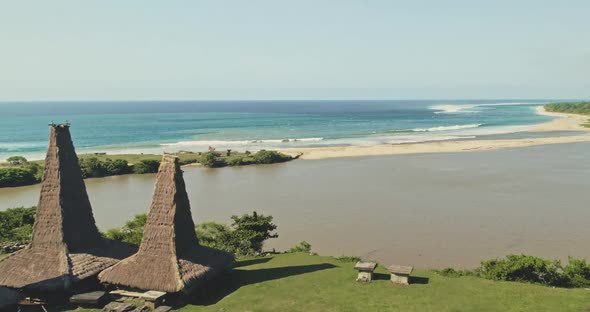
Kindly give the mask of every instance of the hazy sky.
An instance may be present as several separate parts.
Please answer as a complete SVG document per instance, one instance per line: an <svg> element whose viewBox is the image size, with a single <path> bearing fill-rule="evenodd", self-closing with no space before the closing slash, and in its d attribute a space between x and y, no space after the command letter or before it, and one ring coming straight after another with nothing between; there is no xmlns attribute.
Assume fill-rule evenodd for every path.
<svg viewBox="0 0 590 312"><path fill-rule="evenodd" d="M0 100L153 99L363 99L550 98L590 98L590 0L558 1L526 0L498 1L459 0L435 1L330 1L326 0L156 1L140 0L52 1L0 0Z"/></svg>

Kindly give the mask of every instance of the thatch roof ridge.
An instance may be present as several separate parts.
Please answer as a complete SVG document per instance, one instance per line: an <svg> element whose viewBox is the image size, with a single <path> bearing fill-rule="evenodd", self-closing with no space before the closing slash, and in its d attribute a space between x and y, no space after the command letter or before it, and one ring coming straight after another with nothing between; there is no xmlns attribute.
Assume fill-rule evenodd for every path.
<svg viewBox="0 0 590 312"><path fill-rule="evenodd" d="M42 180L42 184L31 243L24 249L0 261L0 286L42 291L66 290L72 283L97 274L104 269L133 252L130 245L103 239L97 229L76 154L69 131L69 124L60 125L50 124L49 143Z"/></svg>
<svg viewBox="0 0 590 312"><path fill-rule="evenodd" d="M178 159L168 155L164 155L157 175L152 202L150 206L142 240L138 253L124 260L99 274L99 280L105 283L146 290L156 290L174 293L184 290L218 270L228 267L233 260L233 256L227 253L199 246L194 227L190 210L190 205Z"/></svg>

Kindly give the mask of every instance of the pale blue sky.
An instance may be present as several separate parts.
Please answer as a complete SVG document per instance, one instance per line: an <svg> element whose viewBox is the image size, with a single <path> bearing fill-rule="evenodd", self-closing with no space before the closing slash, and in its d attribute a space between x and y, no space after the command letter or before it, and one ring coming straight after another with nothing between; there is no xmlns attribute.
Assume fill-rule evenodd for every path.
<svg viewBox="0 0 590 312"><path fill-rule="evenodd" d="M329 1L325 0L261 1L202 1L56 0L50 1L0 0L0 100L68 100L223 99L360 99L555 98L590 98L590 0L557 1L527 0L499 1L458 0L438 1Z"/></svg>

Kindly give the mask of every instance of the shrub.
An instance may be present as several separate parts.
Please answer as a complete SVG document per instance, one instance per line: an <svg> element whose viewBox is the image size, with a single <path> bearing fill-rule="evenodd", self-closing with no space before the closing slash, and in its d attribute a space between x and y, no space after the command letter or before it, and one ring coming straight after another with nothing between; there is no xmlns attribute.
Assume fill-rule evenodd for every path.
<svg viewBox="0 0 590 312"><path fill-rule="evenodd" d="M27 185L38 183L40 180L39 166L35 164L31 164L24 167L20 167L0 168L0 187L11 187Z"/></svg>
<svg viewBox="0 0 590 312"><path fill-rule="evenodd" d="M195 158L188 158L190 159L179 160L179 164L181 165L185 165L195 163L196 163L199 161Z"/></svg>
<svg viewBox="0 0 590 312"><path fill-rule="evenodd" d="M130 172L129 166L127 161L121 159L113 160L109 158L103 161L102 161L95 157L90 157L86 158L83 158L79 160L80 167L84 178L100 177L125 174Z"/></svg>
<svg viewBox="0 0 590 312"><path fill-rule="evenodd" d="M545 285L558 286L563 284L563 279L560 274L561 266L559 261L551 261L542 259L538 257L523 255L509 255L504 259L495 259L482 262L480 269L481 276L488 279L510 281L518 281L543 284Z"/></svg>
<svg viewBox="0 0 590 312"><path fill-rule="evenodd" d="M294 246L287 251L290 253L301 252L310 253L311 251L311 244L305 241L301 241L300 243Z"/></svg>
<svg viewBox="0 0 590 312"><path fill-rule="evenodd" d="M125 160L119 159L115 160L107 159L106 160L103 165L107 174L110 175L119 175L126 174L130 172L130 169L127 161Z"/></svg>
<svg viewBox="0 0 590 312"><path fill-rule="evenodd" d="M258 215L255 211L252 215L246 214L240 217L236 216L231 216L234 221L231 228L226 225L214 222L208 222L197 225L195 229L200 244L204 246L220 249L240 255L252 255L261 251L263 242L268 239L278 237L278 234L271 234L277 228L272 222L272 216L268 216ZM143 234L143 229L147 220L147 214L135 215L133 220L128 222L121 228L112 228L102 235L107 238L139 245L141 242Z"/></svg>
<svg viewBox="0 0 590 312"><path fill-rule="evenodd" d="M357 262L361 261L361 258L357 256L340 256L338 257L334 257L334 259L340 262L344 262L346 263L353 262Z"/></svg>
<svg viewBox="0 0 590 312"><path fill-rule="evenodd" d="M456 270L453 268L449 267L444 269L436 270L432 270L436 273L442 276L449 277L474 276L478 276L478 270L473 271L469 270Z"/></svg>
<svg viewBox="0 0 590 312"><path fill-rule="evenodd" d="M258 164L268 164L282 162L290 160L291 158L290 156L274 151L270 151L262 150L257 152L257 153L253 155L254 162Z"/></svg>
<svg viewBox="0 0 590 312"><path fill-rule="evenodd" d="M220 155L217 153L212 151L206 153L202 155L200 162L203 166L210 168L214 168L223 166L224 163L220 160L218 158Z"/></svg>
<svg viewBox="0 0 590 312"><path fill-rule="evenodd" d="M248 163L243 157L239 156L231 158L230 158L226 161L227 165L232 166L240 166L248 164Z"/></svg>
<svg viewBox="0 0 590 312"><path fill-rule="evenodd" d="M35 221L36 207L25 208L22 207L18 208L10 208L4 211L0 211L0 241L21 242L29 242L32 231L32 227Z"/></svg>
<svg viewBox="0 0 590 312"><path fill-rule="evenodd" d="M230 252L235 252L235 248L232 244L232 231L229 226L220 223L212 222L208 222L197 225L195 228L198 239L201 245L213 248L221 249Z"/></svg>
<svg viewBox="0 0 590 312"><path fill-rule="evenodd" d="M568 282L568 286L573 287L590 287L590 266L585 259L577 259L570 257L567 265L563 268L563 273Z"/></svg>
<svg viewBox="0 0 590 312"><path fill-rule="evenodd" d="M40 165L36 163L27 163L23 168L29 172L33 175L36 181L36 182L40 182L42 177L42 173L43 173L41 169L42 169Z"/></svg>
<svg viewBox="0 0 590 312"><path fill-rule="evenodd" d="M133 166L133 172L137 174L156 173L157 173L158 169L159 169L160 163L158 160L141 160Z"/></svg>
<svg viewBox="0 0 590 312"><path fill-rule="evenodd" d="M11 230L10 232L9 241L14 242L23 243L27 243L31 241L32 235L33 224L25 224L23 225L18 227Z"/></svg>
<svg viewBox="0 0 590 312"><path fill-rule="evenodd" d="M78 161L82 172L82 176L85 178L96 177L101 177L106 175L105 170L101 162L95 157L91 157L87 158L82 158Z"/></svg>
<svg viewBox="0 0 590 312"><path fill-rule="evenodd" d="M147 214L138 214L140 215L135 215L133 220L129 221L121 228L117 228L109 229L104 235L106 238L125 242L137 245L141 243L143 235L143 231L147 218Z"/></svg>

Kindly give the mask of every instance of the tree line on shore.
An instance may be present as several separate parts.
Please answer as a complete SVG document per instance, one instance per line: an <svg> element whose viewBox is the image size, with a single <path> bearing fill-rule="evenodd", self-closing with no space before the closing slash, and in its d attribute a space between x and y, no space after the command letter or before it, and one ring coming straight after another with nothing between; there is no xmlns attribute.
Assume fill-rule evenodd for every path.
<svg viewBox="0 0 590 312"><path fill-rule="evenodd" d="M557 260L548 260L528 255L509 255L502 259L494 259L482 261L479 267L471 270L457 270L450 268L435 270L438 274L449 277L473 276L491 280L524 282L556 287L576 288L583 287L590 287L590 264L584 259L579 259L571 257L566 265ZM228 225L214 222L208 222L196 225L197 236L201 245L224 250L235 254L239 257L257 255L262 252L264 242L269 239L278 237L272 216L266 216L255 213L231 217L232 223ZM28 208L12 208L0 212L0 246L5 245L25 244L30 242L36 207ZM147 219L147 215L141 214L135 216L122 227L110 229L103 233L104 237L137 245L141 244L143 229ZM286 252L311 252L311 245L303 241ZM347 262L361 260L357 257L340 257L336 260Z"/></svg>
<svg viewBox="0 0 590 312"><path fill-rule="evenodd" d="M563 103L553 103L544 105L545 110L549 112L568 113L573 114L590 115L590 102L565 102ZM584 126L590 128L590 119L589 121L581 126Z"/></svg>
<svg viewBox="0 0 590 312"><path fill-rule="evenodd" d="M270 164L288 161L293 159L293 157L274 151L261 150L255 153L246 152L244 153L238 153L229 151L224 154L214 151L210 151L206 153L188 153L189 157L183 157L179 160L181 165L199 163L208 168L215 168L229 166L238 166L256 164ZM160 164L160 160L150 159L141 159L131 165L127 159L113 159L109 158L101 159L97 157L80 157L79 162L83 178L90 178L129 174L136 174L157 173ZM43 167L37 162L30 162L25 158L21 156L14 156L7 159L7 165L0 167L0 187L12 187L36 184L41 181L43 171Z"/></svg>

